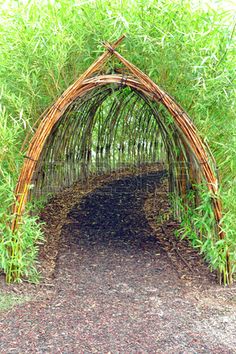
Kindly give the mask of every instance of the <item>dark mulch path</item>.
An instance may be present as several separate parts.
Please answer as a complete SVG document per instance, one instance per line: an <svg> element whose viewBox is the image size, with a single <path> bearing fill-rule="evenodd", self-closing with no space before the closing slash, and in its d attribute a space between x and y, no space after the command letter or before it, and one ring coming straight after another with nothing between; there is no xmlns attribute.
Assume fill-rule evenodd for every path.
<svg viewBox="0 0 236 354"><path fill-rule="evenodd" d="M49 284L44 284L39 291L42 297L1 314L0 329L0 353L179 353L235 353L236 341L235 315L236 301L234 289L225 289L215 284L215 278L210 275L205 265L201 265L201 278L185 269L182 277L171 257L162 235L158 236L149 222L144 210L147 197L153 195L155 188L160 186L164 172L156 172L141 176L123 178L104 185L84 197L79 204L74 206L69 213L62 231L61 249L59 254L55 279ZM201 261L191 254L190 258L197 266Z"/></svg>

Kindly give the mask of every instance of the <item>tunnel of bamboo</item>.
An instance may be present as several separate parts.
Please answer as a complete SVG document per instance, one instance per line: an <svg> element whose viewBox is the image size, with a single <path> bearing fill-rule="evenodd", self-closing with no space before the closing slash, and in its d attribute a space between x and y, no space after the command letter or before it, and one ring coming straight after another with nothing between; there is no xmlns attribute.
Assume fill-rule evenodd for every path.
<svg viewBox="0 0 236 354"><path fill-rule="evenodd" d="M222 216L221 203L218 197L218 181L216 164L209 148L202 140L189 116L178 103L147 76L117 52L116 48L125 36L123 36L112 45L104 42L105 51L56 101L53 105L46 110L40 118L35 127L35 132L29 141L28 136L22 149L24 153L24 162L19 177L15 192L16 200L13 211L12 232L20 227L22 215L25 211L28 200L37 198L42 195L52 195L64 188L70 186L79 179L86 179L91 173L102 173L112 171L124 166L137 166L141 168L143 164L162 164L167 171L169 190L175 196L184 199L189 190L195 190L195 186L203 183L211 194L212 198L211 203L215 218L215 227L216 239L225 238L220 225ZM194 201L196 206L199 201L197 189ZM113 65L107 66L110 57L114 58ZM175 210L178 215L178 208L176 203Z"/></svg>

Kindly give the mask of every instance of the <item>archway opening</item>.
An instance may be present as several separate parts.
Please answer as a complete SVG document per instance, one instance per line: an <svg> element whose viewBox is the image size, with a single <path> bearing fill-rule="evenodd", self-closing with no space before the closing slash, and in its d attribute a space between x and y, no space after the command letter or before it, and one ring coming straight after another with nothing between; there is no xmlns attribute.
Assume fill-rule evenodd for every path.
<svg viewBox="0 0 236 354"><path fill-rule="evenodd" d="M53 194L57 192L79 180L86 180L90 174L101 174L128 167L140 168L143 164L161 164L163 169L169 170L169 190L179 193L183 192L183 188L190 188L189 174L188 170L189 162L184 147L176 137L176 129L170 116L161 106L138 91L128 86L122 86L118 84L109 84L92 90L86 95L75 100L66 110L48 137L43 149L32 179L31 198L37 198L42 195ZM177 170L181 170L181 180Z"/></svg>
<svg viewBox="0 0 236 354"><path fill-rule="evenodd" d="M167 185L172 202L172 214L180 220L180 212L178 202L174 203L178 197L184 197L190 190L194 190L194 181L191 177L189 155L179 137L172 118L164 107L136 89L120 83L110 83L106 85L97 86L72 102L63 114L48 137L45 143L32 178L32 188L30 192L30 201L38 201L41 196L53 196L71 186L79 181L81 186L86 185L92 176L104 176L113 175L112 180L120 176L120 171L124 177L126 171L133 174L136 178L138 193L142 190L140 183L144 183L143 187L162 194L161 198L156 198L155 203L163 204L167 202L166 194L160 188L160 179L165 185L165 192ZM156 217L166 220L170 212L169 208L164 208L156 213ZM114 219L120 220L117 216L111 193L109 197L111 210L114 208ZM93 210L86 215L98 231L96 222L89 215L93 214ZM130 189L134 188L135 183L131 182ZM121 212L125 214L121 219L126 215L120 204ZM119 198L124 200L128 206L127 198ZM127 188L125 187L123 192L127 195ZM118 193L115 186L115 193L120 195L123 193ZM197 199L197 189L194 195ZM76 217L81 213L75 212ZM111 239L111 243L118 241ZM97 223L103 219L99 218ZM127 229L127 234L131 231ZM166 211L168 215L164 215Z"/></svg>

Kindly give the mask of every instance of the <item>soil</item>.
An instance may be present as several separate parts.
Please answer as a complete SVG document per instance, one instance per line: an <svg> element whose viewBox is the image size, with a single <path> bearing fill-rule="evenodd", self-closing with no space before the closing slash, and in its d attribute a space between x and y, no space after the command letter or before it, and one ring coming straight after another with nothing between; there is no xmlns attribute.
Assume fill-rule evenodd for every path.
<svg viewBox="0 0 236 354"><path fill-rule="evenodd" d="M149 171L140 175L124 174L94 179L92 184L83 189L75 186L62 193L51 201L42 214L42 218L47 222L45 227L47 242L40 251L41 269L44 279L39 285L25 284L6 286L1 278L2 292L22 294L26 293L31 295L31 300L1 313L0 328L0 353L66 353L198 353L236 353L236 287L224 287L217 284L216 274L210 272L204 261L189 245L187 241L178 241L174 234L179 224L171 216L168 203L164 171Z"/></svg>

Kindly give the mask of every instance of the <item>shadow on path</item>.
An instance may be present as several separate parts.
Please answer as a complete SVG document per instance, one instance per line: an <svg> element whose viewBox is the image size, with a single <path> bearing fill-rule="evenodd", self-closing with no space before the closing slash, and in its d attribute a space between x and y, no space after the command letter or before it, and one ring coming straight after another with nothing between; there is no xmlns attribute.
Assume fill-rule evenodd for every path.
<svg viewBox="0 0 236 354"><path fill-rule="evenodd" d="M143 209L145 200L148 194L152 192L160 185L161 181L165 174L164 172L155 172L145 175L125 178L114 181L98 189L84 198L80 204L74 207L68 215L68 219L71 224L66 226L67 231L71 232L73 237L73 231L79 230L81 237L74 236L79 247L108 247L124 253L142 253L145 248L145 252L155 253L155 251L160 251L160 246L157 239L149 225Z"/></svg>

